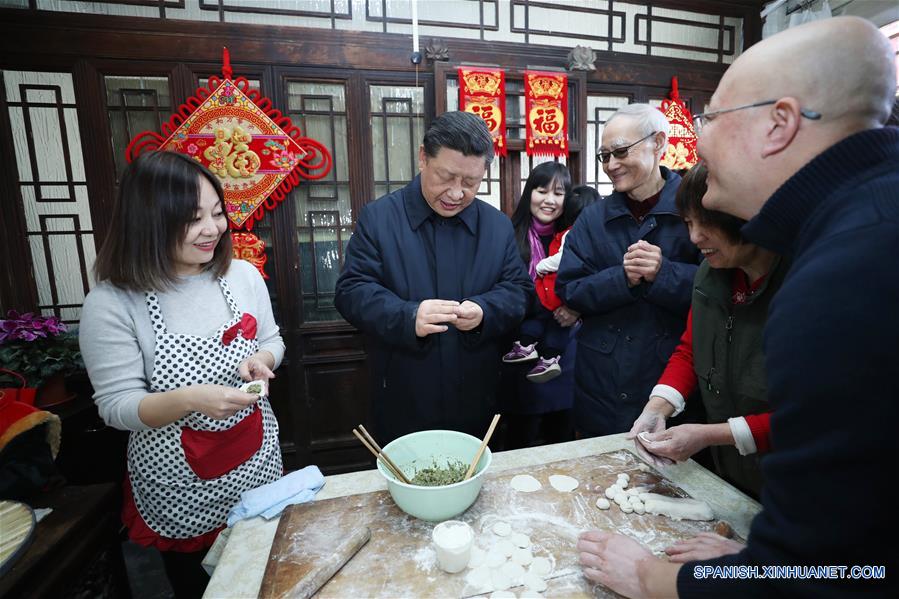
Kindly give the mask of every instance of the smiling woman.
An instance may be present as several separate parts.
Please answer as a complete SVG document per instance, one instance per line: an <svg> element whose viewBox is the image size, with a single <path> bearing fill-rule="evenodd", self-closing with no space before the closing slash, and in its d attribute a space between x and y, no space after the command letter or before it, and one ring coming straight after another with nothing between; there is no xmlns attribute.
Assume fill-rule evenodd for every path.
<svg viewBox="0 0 899 599"><path fill-rule="evenodd" d="M84 300L79 340L100 415L110 426L131 431L128 447L128 474L122 516L132 542L160 549L176 596L200 596L208 578L199 563L244 491L280 478L282 469L277 423L264 389L285 352L264 282L254 266L232 258L222 190L215 175L185 155L167 152L152 152L135 159L124 172L108 235L100 252L96 269L99 282ZM240 390L243 381L258 381L257 389Z"/></svg>

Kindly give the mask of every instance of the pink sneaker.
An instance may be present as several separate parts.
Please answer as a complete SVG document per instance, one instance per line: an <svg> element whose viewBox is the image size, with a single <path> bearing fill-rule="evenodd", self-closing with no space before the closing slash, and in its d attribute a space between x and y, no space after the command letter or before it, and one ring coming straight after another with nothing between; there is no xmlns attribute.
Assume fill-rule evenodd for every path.
<svg viewBox="0 0 899 599"><path fill-rule="evenodd" d="M541 357L536 365L530 371L525 377L530 381L536 383L545 383L557 377L561 374L560 357L558 356L553 358L547 359Z"/></svg>
<svg viewBox="0 0 899 599"><path fill-rule="evenodd" d="M511 350L503 356L502 361L506 363L517 363L524 362L536 359L539 356L535 349L536 345L536 342L527 346L522 346L519 341L515 341Z"/></svg>

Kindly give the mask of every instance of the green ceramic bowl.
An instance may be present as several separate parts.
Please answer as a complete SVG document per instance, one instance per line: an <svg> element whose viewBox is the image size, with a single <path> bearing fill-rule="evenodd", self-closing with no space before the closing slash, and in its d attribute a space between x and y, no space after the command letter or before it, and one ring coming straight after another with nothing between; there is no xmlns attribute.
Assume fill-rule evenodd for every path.
<svg viewBox="0 0 899 599"><path fill-rule="evenodd" d="M488 446L480 459L475 472L469 480L441 487L429 487L406 484L396 479L390 471L378 460L378 470L387 481L388 489L397 506L409 515L423 520L437 522L447 520L467 510L476 500L484 480L484 475L492 460L492 455ZM431 466L433 462L443 466L448 460L458 460L465 464L471 464L482 440L464 433L445 430L428 430L414 433L397 438L382 449L407 476L418 468Z"/></svg>

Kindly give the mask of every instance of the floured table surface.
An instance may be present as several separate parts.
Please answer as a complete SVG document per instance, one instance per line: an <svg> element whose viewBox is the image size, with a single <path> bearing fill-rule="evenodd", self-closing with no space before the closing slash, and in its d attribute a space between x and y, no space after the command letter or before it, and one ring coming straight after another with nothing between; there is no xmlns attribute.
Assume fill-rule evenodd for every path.
<svg viewBox="0 0 899 599"><path fill-rule="evenodd" d="M630 474L629 487L648 487L650 492L681 497L689 495L648 467L628 450L614 452L505 471L488 476L474 505L456 519L469 523L475 531L475 544L487 552L502 539L491 531L498 520L509 523L514 531L530 536L532 556L549 558L553 568L547 579L546 597L613 597L611 592L586 580L581 574L575 544L578 534L590 528L622 533L639 541L658 554L673 543L701 532L714 530L717 522L675 521L663 516L622 512L614 502L609 510L600 510L594 505L605 489L615 483L619 473ZM284 511L273 543L259 597L290 597L292 588L325 556L330 555L343 538L362 525L371 529L371 540L318 592L320 597L398 597L423 596L466 597L489 593L490 589L472 587L466 580L469 570L450 575L439 569L430 539L434 524L408 516L397 507L386 490L290 506ZM533 493L517 492L509 484L516 474L530 474L539 480L543 488ZM558 492L549 483L550 475L569 475L581 483L573 492ZM524 596L525 586L509 589Z"/></svg>

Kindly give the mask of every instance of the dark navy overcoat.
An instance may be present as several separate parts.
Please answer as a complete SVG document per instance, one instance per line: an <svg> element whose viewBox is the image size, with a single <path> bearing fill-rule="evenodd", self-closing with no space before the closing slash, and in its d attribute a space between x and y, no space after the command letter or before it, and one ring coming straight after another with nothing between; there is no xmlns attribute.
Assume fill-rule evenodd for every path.
<svg viewBox="0 0 899 599"><path fill-rule="evenodd" d="M521 323L534 287L519 256L509 218L483 201L477 199L454 218L442 218L424 201L418 176L410 184L363 207L347 247L344 267L336 285L335 305L345 319L367 335L368 366L372 382L371 411L381 443L413 431L438 428L460 430L482 438L496 407L496 394L505 337ZM483 324L471 332L461 332L450 325L449 330L420 339L415 335L414 322L419 303L424 299L471 300L483 308Z"/></svg>
<svg viewBox="0 0 899 599"><path fill-rule="evenodd" d="M690 240L686 226L676 209L675 194L681 180L677 174L661 166L665 183L658 203L640 223L634 218L627 206L625 194L616 192L586 208L576 221L567 238L556 282L556 294L571 308L582 313L583 325L579 331L575 373L574 418L579 431L588 437L629 431L648 400L649 393L661 374L683 331L691 299L693 279L702 256ZM664 258L655 281L628 288L623 266L623 257L629 246L641 239L660 247Z"/></svg>

